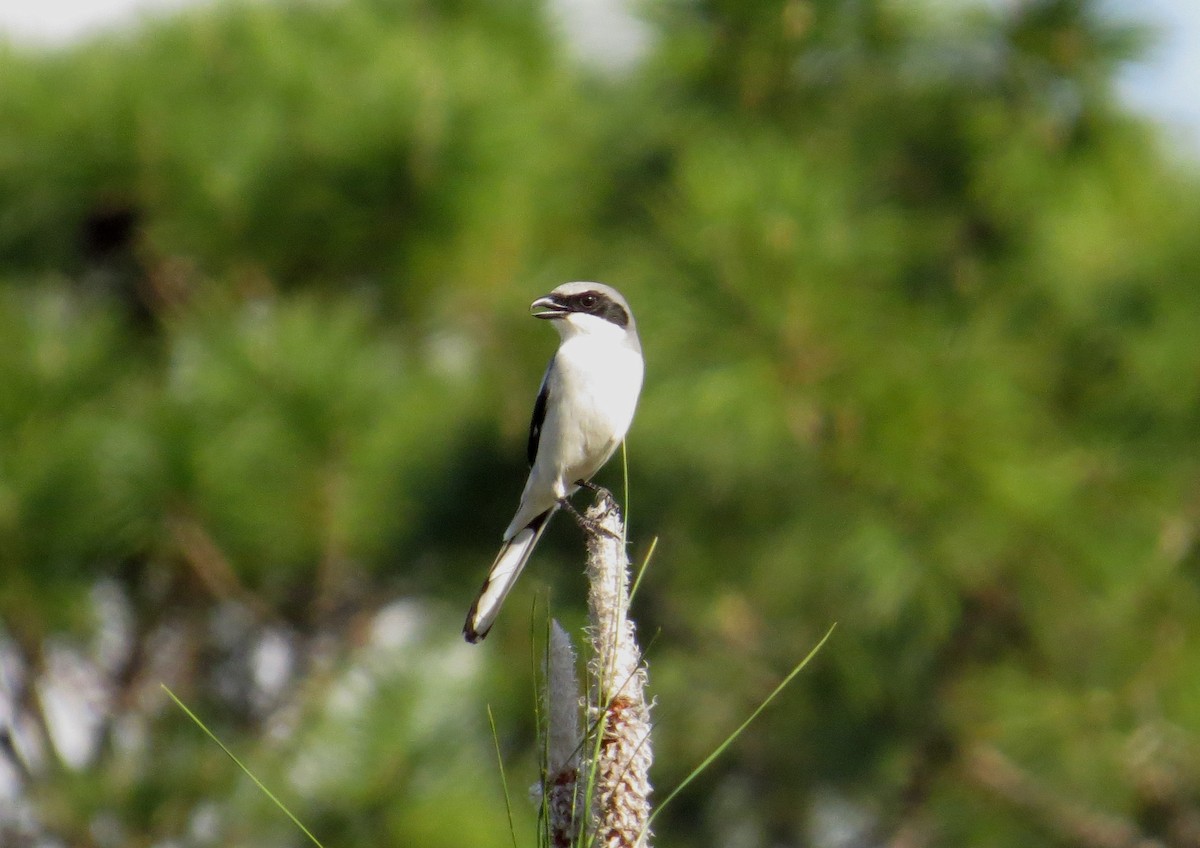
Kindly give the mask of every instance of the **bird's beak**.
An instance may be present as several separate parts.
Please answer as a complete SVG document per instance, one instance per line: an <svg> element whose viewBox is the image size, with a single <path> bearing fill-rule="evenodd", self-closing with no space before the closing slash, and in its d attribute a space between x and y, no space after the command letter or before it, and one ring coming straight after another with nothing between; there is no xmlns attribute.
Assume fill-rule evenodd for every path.
<svg viewBox="0 0 1200 848"><path fill-rule="evenodd" d="M530 307L533 317L544 319L555 319L565 317L570 311L555 300L553 295L548 295L539 298L532 303Z"/></svg>

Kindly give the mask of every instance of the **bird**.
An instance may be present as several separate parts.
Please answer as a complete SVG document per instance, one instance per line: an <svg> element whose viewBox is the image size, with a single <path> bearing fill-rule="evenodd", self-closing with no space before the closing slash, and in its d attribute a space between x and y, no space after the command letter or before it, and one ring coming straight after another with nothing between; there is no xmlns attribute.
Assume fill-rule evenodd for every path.
<svg viewBox="0 0 1200 848"><path fill-rule="evenodd" d="M627 300L613 287L595 282L567 282L531 303L532 317L550 321L560 336L560 343L546 370L534 406L526 450L530 471L516 513L504 533L500 549L467 616L462 633L467 641L474 644L486 637L508 595L555 512L565 507L583 521L568 499L583 486L599 489L589 479L607 462L624 439L633 420L644 376L644 359L635 321Z"/></svg>

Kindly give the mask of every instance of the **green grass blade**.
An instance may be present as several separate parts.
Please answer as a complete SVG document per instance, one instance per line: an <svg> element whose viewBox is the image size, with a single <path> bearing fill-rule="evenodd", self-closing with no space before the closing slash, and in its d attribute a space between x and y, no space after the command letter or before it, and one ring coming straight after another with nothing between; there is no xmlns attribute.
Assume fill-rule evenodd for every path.
<svg viewBox="0 0 1200 848"><path fill-rule="evenodd" d="M164 690L175 703L210 739L218 745L221 749L255 784L312 842L320 848L325 848L322 844L308 829L250 770L165 684L160 684Z"/></svg>
<svg viewBox="0 0 1200 848"><path fill-rule="evenodd" d="M510 833L514 848L518 848L509 789L504 767L497 729L490 703L487 708L488 717L497 757L507 814Z"/></svg>
<svg viewBox="0 0 1200 848"><path fill-rule="evenodd" d="M537 834L538 848L549 848L550 843L549 820L549 805L550 787L546 784L549 771L549 713L543 713L542 697L544 692L548 694L550 629L552 625L549 610L549 598L547 593L542 642L546 647L542 662L537 661L537 605L536 600L531 608L530 625L530 658L533 693L534 725L537 730L537 737L540 741L539 761L541 796Z"/></svg>
<svg viewBox="0 0 1200 848"><path fill-rule="evenodd" d="M794 667L791 671L738 728L734 731L707 757L659 804L650 817L647 826L653 823L654 819L697 777L729 747L764 710L791 682L816 655L831 636L836 626L834 623L825 635L803 660Z"/></svg>
<svg viewBox="0 0 1200 848"><path fill-rule="evenodd" d="M628 529L630 521L630 494L627 449L627 440L622 439L621 445L623 478L624 497L623 512L624 534L627 539L628 536Z"/></svg>
<svg viewBox="0 0 1200 848"><path fill-rule="evenodd" d="M629 599L631 606L637 593L639 586L657 547L659 537L655 536L652 540L649 548L635 577L633 585L630 591L630 595Z"/></svg>

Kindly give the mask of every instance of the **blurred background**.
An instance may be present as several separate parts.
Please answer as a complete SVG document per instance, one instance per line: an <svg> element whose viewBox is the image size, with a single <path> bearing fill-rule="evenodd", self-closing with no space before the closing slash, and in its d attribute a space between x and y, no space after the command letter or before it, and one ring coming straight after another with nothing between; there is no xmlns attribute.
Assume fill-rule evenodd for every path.
<svg viewBox="0 0 1200 848"><path fill-rule="evenodd" d="M538 774L533 695L545 606L576 630L584 622L580 532L567 520L555 523L486 644L465 646L459 628L524 482L524 441L533 397L556 338L527 305L564 279L602 279L626 292L642 328L649 375L629 445L629 515L635 560L661 540L635 605L657 703L655 783L661 796L681 781L837 621L826 648L763 717L656 821L660 844L678 846L1193 848L1200 843L1200 139L1195 80L1179 76L1179 32L1150 24L1196 18L1180 5L1051 0L670 0L637 5L499 0L251 0L160 4L153 14L41 33L14 21L0 48L0 838L2 846L300 846L305 839L162 692L170 685L329 846L511 846L487 710L491 705L514 794L518 844L533 843L534 812L523 796ZM597 479L621 488L619 461Z"/></svg>

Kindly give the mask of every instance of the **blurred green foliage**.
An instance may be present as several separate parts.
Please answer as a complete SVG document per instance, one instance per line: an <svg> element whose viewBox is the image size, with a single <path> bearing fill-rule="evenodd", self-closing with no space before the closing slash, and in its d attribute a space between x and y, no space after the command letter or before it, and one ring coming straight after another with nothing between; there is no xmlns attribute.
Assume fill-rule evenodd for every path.
<svg viewBox="0 0 1200 848"><path fill-rule="evenodd" d="M580 621L579 537L568 521L552 529L498 628L481 649L459 644L458 623L521 489L524 428L537 381L556 340L524 315L528 302L564 279L604 279L634 303L648 358L648 381L630 444L630 515L636 553L662 538L637 604L657 698L656 784L672 787L730 731L836 620L836 636L782 700L659 821L663 845L1006 846L1200 843L1200 240L1200 176L1116 101L1112 74L1145 43L1088 0L1034 0L1016 4L686 0L644 7L656 37L641 63L619 72L576 61L539 2L280 1L218 3L56 51L0 46L0 648L3 713L28 775L0 757L17 814L0 822L4 845L299 845L301 837L161 695L167 681L329 845L510 845L484 705L495 707L517 797L535 775L528 607L552 585L554 614ZM73 756L53 707L55 681L73 690L89 743ZM533 809L518 802L520 835L532 834Z"/></svg>

